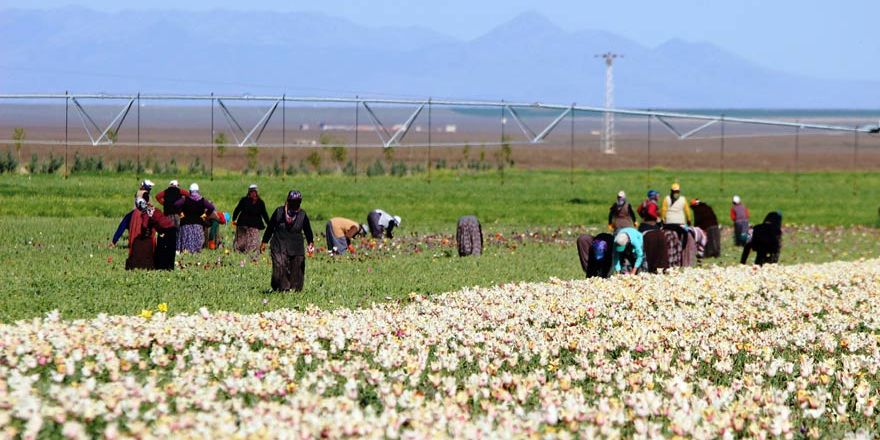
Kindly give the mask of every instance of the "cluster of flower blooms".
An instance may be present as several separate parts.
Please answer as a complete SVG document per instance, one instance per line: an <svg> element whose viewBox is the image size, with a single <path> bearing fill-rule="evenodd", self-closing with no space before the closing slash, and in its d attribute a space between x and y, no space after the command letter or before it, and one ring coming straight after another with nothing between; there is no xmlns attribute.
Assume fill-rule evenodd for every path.
<svg viewBox="0 0 880 440"><path fill-rule="evenodd" d="M250 315L203 310L193 315L167 315L168 305L133 316L102 316L89 320L64 321L54 312L43 318L0 326L0 436L32 438L52 433L69 437L268 436L310 437L333 436L474 438L483 436L626 437L684 436L697 438L871 436L877 415L880 356L880 260L814 265L692 269L668 274L497 286L463 291L426 298L413 294L408 301L378 305L366 310L281 310Z"/></svg>

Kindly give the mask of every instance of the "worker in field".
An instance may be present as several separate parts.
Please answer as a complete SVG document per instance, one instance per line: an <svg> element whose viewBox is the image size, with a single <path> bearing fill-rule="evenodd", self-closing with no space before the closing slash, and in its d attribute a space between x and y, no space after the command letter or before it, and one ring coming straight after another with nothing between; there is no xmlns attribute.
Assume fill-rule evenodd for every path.
<svg viewBox="0 0 880 440"><path fill-rule="evenodd" d="M767 215L762 223L754 227L749 240L745 243L741 259L741 264L746 264L751 251L756 252L755 265L762 265L768 263L777 263L781 252L782 234L782 215L778 212L772 212Z"/></svg>
<svg viewBox="0 0 880 440"><path fill-rule="evenodd" d="M730 217L734 224L734 244L737 246L744 246L747 241L749 236L750 216L749 210L738 195L733 195L732 204L730 211Z"/></svg>
<svg viewBox="0 0 880 440"><path fill-rule="evenodd" d="M173 222L163 215L161 211L155 208L142 198L138 198L135 202L135 206L129 224L129 255L125 264L126 270L141 269L156 269L155 236L157 230L173 228Z"/></svg>
<svg viewBox="0 0 880 440"><path fill-rule="evenodd" d="M275 210L267 223L260 247L260 252L265 252L268 243L271 249L272 270L271 285L272 289L278 291L302 291L304 284L305 262L306 251L311 256L314 252L314 238L308 215L301 207L303 196L298 190L292 190L288 194L285 204Z"/></svg>
<svg viewBox="0 0 880 440"><path fill-rule="evenodd" d="M231 217L229 213L215 209L211 214L206 216L204 231L206 239L205 243L205 247L211 250L214 250L223 245L220 227L229 223Z"/></svg>
<svg viewBox="0 0 880 440"><path fill-rule="evenodd" d="M652 189L647 192L646 198L639 206L637 210L641 219L638 230L643 233L651 230L660 229L660 209L658 204L659 200L659 193L655 190Z"/></svg>
<svg viewBox="0 0 880 440"><path fill-rule="evenodd" d="M135 204L138 199L143 199L149 203L150 201L150 193L153 187L154 187L154 183L148 179L144 179L146 180L142 181L135 195Z"/></svg>
<svg viewBox="0 0 880 440"><path fill-rule="evenodd" d="M607 278L610 276L612 255L611 257L614 236L608 233L601 233L594 236L587 234L579 236L576 242L580 261L583 270L588 278L595 277Z"/></svg>
<svg viewBox="0 0 880 440"><path fill-rule="evenodd" d="M458 248L459 257L470 256L480 256L482 253L484 242L481 225L477 217L473 215L467 215L459 218L457 223L456 232L456 240Z"/></svg>
<svg viewBox="0 0 880 440"><path fill-rule="evenodd" d="M130 211L123 216L111 241L110 247L115 247L119 240L121 238L125 231L129 229L130 224L133 213L137 210L137 200L142 199L149 203L150 199L150 192L154 185L155 184L151 181L147 179L141 182L134 197L134 201L133 210Z"/></svg>
<svg viewBox="0 0 880 440"><path fill-rule="evenodd" d="M384 236L389 239L393 238L393 231L396 227L400 227L401 221L401 217L391 215L385 211L380 209L375 209L368 214L367 223L371 237L378 239Z"/></svg>
<svg viewBox="0 0 880 440"><path fill-rule="evenodd" d="M612 266L614 273L636 274L641 267L644 259L643 234L631 226L619 230L615 233L614 242L614 248L612 254Z"/></svg>
<svg viewBox="0 0 880 440"><path fill-rule="evenodd" d="M670 190L670 194L664 198L661 208L661 219L663 222L663 228L674 231L679 237L682 248L687 245L687 227L692 224L692 213L686 198L681 195L680 184L676 182L671 185Z"/></svg>
<svg viewBox="0 0 880 440"><path fill-rule="evenodd" d="M207 224L207 219L215 210L215 206L209 201L202 196L198 183L192 183L189 188L189 194L175 202L174 207L179 211L181 215L178 244L178 250L182 252L187 251L191 253L197 253L201 251L205 244L205 231L204 229Z"/></svg>
<svg viewBox="0 0 880 440"><path fill-rule="evenodd" d="M179 188L179 181L175 179L170 181L168 187L156 195L156 201L163 206L163 213L174 221L177 226L179 226L179 212L175 206L175 203L179 200L189 195L189 190Z"/></svg>
<svg viewBox="0 0 880 440"><path fill-rule="evenodd" d="M239 252L254 252L258 250L260 242L260 231L265 228L264 223L268 223L269 218L264 201L260 198L257 185L252 183L248 188L246 196L240 199L232 214L232 224L235 229L234 249Z"/></svg>
<svg viewBox="0 0 880 440"><path fill-rule="evenodd" d="M621 190L618 194L615 203L609 208L608 223L609 230L614 231L624 228L636 226L636 217L631 205L627 201L625 192Z"/></svg>
<svg viewBox="0 0 880 440"><path fill-rule="evenodd" d="M325 230L328 246L328 250L334 255L340 255L353 250L352 243L352 239L359 235L366 235L368 230L368 226L359 224L353 220L340 217L334 217L327 222Z"/></svg>
<svg viewBox="0 0 880 440"><path fill-rule="evenodd" d="M705 236L705 245L702 252L701 258L720 257L720 230L717 217L711 206L697 198L691 200L691 208L693 215L694 226L700 229ZM698 240L698 243L703 241Z"/></svg>

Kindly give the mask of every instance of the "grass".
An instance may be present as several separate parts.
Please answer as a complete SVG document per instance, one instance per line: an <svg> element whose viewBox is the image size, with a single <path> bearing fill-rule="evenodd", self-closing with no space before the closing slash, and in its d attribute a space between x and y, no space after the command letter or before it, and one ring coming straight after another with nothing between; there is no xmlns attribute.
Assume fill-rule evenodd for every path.
<svg viewBox="0 0 880 440"><path fill-rule="evenodd" d="M201 307L246 312L313 305L324 308L365 306L373 302L404 299L412 292L431 294L477 285L583 277L573 244L577 234L604 227L608 208L618 190L625 189L637 203L647 187L646 172L631 171L585 172L576 174L572 185L568 172L508 172L503 185L494 173L467 175L434 175L430 183L422 176L354 179L340 176L305 176L288 179L232 176L198 180L205 196L215 201L221 209L230 211L251 181L258 183L269 208L279 205L290 188L302 189L314 229L320 233L326 218L343 215L363 222L369 210L380 207L404 218L400 238L378 250L368 251L364 242L358 256L333 259L322 255L308 260L305 291L300 294L269 294L269 260L218 251L180 257L182 269L172 272L124 272L125 249L106 248L119 218L130 208L137 181L134 177L77 176L66 180L56 176L0 176L0 286L0 321L28 319L58 308L66 318L93 316L100 313L133 314L166 301L174 312L194 311ZM786 223L802 225L786 234L782 263L817 262L880 256L880 233L869 226L876 224L880 194L866 189L880 185L878 176L847 173L802 174L799 178L799 192L794 192L794 176L785 174L729 173L725 176L726 193L719 190L719 174L707 172L678 173L652 170L651 185L661 191L679 177L686 197L699 197L713 206L723 222L733 191L741 195L757 218L773 208L783 210ZM451 238L458 215L478 214L490 243L482 258L457 258L453 243L442 242ZM725 236L721 265L738 263L738 254ZM149 177L160 185L171 177ZM854 194L854 181L862 189ZM231 242L231 230L223 230Z"/></svg>

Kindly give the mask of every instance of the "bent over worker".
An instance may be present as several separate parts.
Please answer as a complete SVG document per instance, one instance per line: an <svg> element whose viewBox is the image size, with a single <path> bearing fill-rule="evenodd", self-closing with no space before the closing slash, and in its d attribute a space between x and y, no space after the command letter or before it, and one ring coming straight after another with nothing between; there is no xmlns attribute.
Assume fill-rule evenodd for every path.
<svg viewBox="0 0 880 440"><path fill-rule="evenodd" d="M643 234L631 227L619 229L616 234L614 240L615 245L612 255L612 266L615 273L619 273L623 271L623 262L629 269L624 273L636 274L641 266L644 259Z"/></svg>
<svg viewBox="0 0 880 440"><path fill-rule="evenodd" d="M340 217L334 217L327 222L325 233L328 244L328 250L335 255L340 255L345 253L349 250L349 246L353 238L358 235L366 235L368 226L359 224L353 220Z"/></svg>

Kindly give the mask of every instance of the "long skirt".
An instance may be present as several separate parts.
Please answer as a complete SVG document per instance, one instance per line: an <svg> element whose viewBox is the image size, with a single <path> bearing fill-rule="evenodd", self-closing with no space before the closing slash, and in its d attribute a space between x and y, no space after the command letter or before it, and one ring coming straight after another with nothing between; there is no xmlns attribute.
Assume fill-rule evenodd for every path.
<svg viewBox="0 0 880 440"><path fill-rule="evenodd" d="M663 229L662 231L665 236L667 256L667 267L677 267L682 265L682 243L677 233L673 230Z"/></svg>
<svg viewBox="0 0 880 440"><path fill-rule="evenodd" d="M179 231L178 248L181 252L188 251L191 253L197 253L201 251L204 246L205 240L204 229L202 225L197 224L182 225Z"/></svg>
<svg viewBox="0 0 880 440"><path fill-rule="evenodd" d="M464 216L459 219L457 227L456 238L458 245L459 256L481 255L483 246L483 239L480 221L474 216Z"/></svg>
<svg viewBox="0 0 880 440"><path fill-rule="evenodd" d="M157 269L166 270L173 270L176 256L177 236L178 236L176 228L171 228L159 232L157 237L155 255L155 265Z"/></svg>
<svg viewBox="0 0 880 440"><path fill-rule="evenodd" d="M287 291L291 290L299 292L303 289L304 284L305 256L292 256L282 252L276 252L271 252L272 266L272 271L271 286L274 291Z"/></svg>
<svg viewBox="0 0 880 440"><path fill-rule="evenodd" d="M721 251L721 234L719 226L715 225L716 226L711 226L705 231L706 235L706 243L703 254L705 258L716 257L720 257Z"/></svg>
<svg viewBox="0 0 880 440"><path fill-rule="evenodd" d="M245 226L237 226L235 231L234 248L237 252L247 253L256 252L259 248L261 238L260 230L256 228Z"/></svg>
<svg viewBox="0 0 880 440"><path fill-rule="evenodd" d="M127 258L125 266L126 270L141 269L151 270L155 268L154 257L154 246L152 237L138 237L133 240L128 258Z"/></svg>
<svg viewBox="0 0 880 440"><path fill-rule="evenodd" d="M650 273L656 273L660 270L670 268L669 257L669 252L667 246L667 238L666 233L671 231L666 231L655 229L644 232L643 239L646 270ZM678 237L672 233L672 236Z"/></svg>

